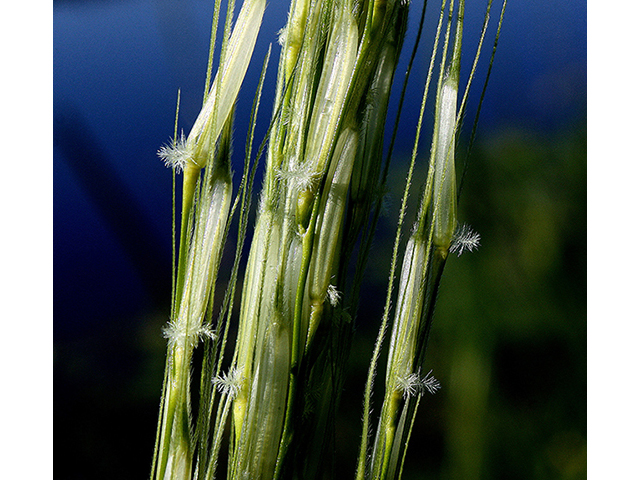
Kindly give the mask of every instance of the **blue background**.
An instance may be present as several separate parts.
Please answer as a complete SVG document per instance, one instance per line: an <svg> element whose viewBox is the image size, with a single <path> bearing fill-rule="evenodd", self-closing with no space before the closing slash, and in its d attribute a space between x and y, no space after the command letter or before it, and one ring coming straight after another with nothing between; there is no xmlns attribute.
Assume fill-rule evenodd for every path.
<svg viewBox="0 0 640 480"><path fill-rule="evenodd" d="M170 288L171 236L171 174L155 153L172 136L177 92L181 89L180 126L187 132L199 110L204 84L212 9L210 0L54 1L54 72L54 347L56 478L141 478L149 473L162 375L164 346L160 331L167 318ZM566 324L571 336L556 335L551 342L525 344L532 352L523 360L533 381L557 366L548 353L574 344L558 361L573 366L562 374L581 378L586 371L585 276L581 266L586 252L584 209L583 181L587 167L579 138L586 122L586 3L578 0L546 1L510 1L482 113L476 146L479 169L470 168L469 193L481 192L462 207L487 244L486 231L506 238L513 232L483 227L492 214L478 206L495 170L502 173L501 181L540 182L538 202L548 202L548 186L565 178L550 171L529 175L550 151L558 168L568 165L581 174L568 176L574 184L553 187L567 190L572 213L558 218L558 224L572 223L572 228L551 229L547 216L561 215L552 200L547 210L519 210L516 215L534 235L523 244L532 264L546 268L549 242L570 238L571 249L559 250L549 271L563 270L566 280L576 286L561 299L576 307L569 312L554 310L539 314ZM535 459L519 460L530 467L519 478L572 478L570 464L586 452L586 388L579 382L570 388L577 410L564 415L565 431L535 436L532 457L541 458L558 442L570 450L568 460L540 468ZM254 57L237 106L236 150L241 151L258 74L269 42L273 49L258 130L263 133L271 107L270 89L274 81L278 55L277 32L285 24L288 1L269 2ZM431 447L426 466L433 477L453 475L455 454L446 420L447 396L443 393L436 420L426 424L436 435L415 440ZM474 350L489 351L487 377L496 388L511 378L500 367L533 331L527 326L503 346L501 332ZM406 128L401 128L396 150L399 168L407 162L428 54L424 45L408 95ZM484 441L485 459L477 469L482 478L508 478L509 465L519 461ZM484 7L468 4L467 52L464 61L470 62ZM547 282L545 275L533 276L504 264L500 276L515 282ZM470 101L475 106L486 69L485 53ZM548 422L536 408L527 405L524 418ZM373 276L371 292L384 287L384 272ZM545 304L533 290L519 293L531 303ZM488 402L499 411L510 398L508 394ZM440 338L442 342L456 331L444 321ZM502 203L517 204L519 191L510 191ZM398 191L390 191L391 218L395 213ZM498 283L493 295L514 293ZM510 417L494 420L491 427L499 430ZM351 402L357 417L361 396ZM415 29L417 5L412 10L411 24ZM494 5L493 28L501 5ZM418 446L413 452L418 466L421 459ZM444 293L442 312L449 311ZM432 21L424 36L430 41ZM511 163L509 155L525 158ZM407 48L400 64L405 68ZM570 257L570 268L561 262ZM491 47L492 29L486 47Z"/></svg>

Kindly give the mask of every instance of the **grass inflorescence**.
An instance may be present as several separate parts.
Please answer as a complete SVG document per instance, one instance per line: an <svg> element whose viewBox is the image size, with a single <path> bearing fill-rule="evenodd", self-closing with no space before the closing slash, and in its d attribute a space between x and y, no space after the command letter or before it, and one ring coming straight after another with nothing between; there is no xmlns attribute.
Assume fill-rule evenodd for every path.
<svg viewBox="0 0 640 480"><path fill-rule="evenodd" d="M171 317L163 333L169 343L152 479L208 479L222 476L222 463L229 479L316 478L336 477L330 460L345 369L356 328L359 297L368 254L382 206L392 149L383 152L390 97L407 29L410 2L394 0L292 0L286 24L279 34L280 53L271 122L256 157L252 157L256 120L270 52L265 57L245 146L245 164L238 189L234 196L231 167L234 106L250 62L266 6L265 0L245 0L234 22L234 1L227 6L217 71L213 66L216 33L221 6L215 2L211 49L203 107L188 136L178 132L177 122L173 141L158 152L164 162L183 178L181 212L174 272ZM477 249L480 237L457 220L459 180L456 176L456 149L469 83L460 100L459 89L465 0L442 1L415 137L415 146L406 184L391 261L387 300L364 391L364 411L360 453L354 473L357 478L399 478L418 404L424 393L435 394L441 385L431 373L422 375L439 282L449 254ZM423 169L427 176L416 219L406 245L396 290L396 266L414 171ZM222 254L236 212L239 219L235 258L220 312L213 312ZM419 160L418 147L431 79L436 77L435 118L429 159ZM385 397L374 429L371 422L373 381L389 326L391 330L384 381ZM265 168L253 227L249 236L249 216L258 161L264 157ZM230 331L237 331L232 358L225 358ZM421 35L417 37L401 95L402 99ZM194 370L194 350L203 346L202 363ZM242 261L243 243L248 235L251 242L247 262ZM485 21L470 79L474 74L486 27ZM200 373L199 388L191 388L193 371ZM239 309L234 311L235 288L241 289Z"/></svg>

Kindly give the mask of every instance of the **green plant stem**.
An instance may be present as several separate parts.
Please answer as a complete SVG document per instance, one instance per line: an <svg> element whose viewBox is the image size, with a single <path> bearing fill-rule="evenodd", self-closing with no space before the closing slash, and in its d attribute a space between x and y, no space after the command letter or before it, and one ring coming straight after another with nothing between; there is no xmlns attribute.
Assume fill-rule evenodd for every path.
<svg viewBox="0 0 640 480"><path fill-rule="evenodd" d="M188 163L185 167L183 175L183 191L180 235L177 276L174 311L178 312L178 306L181 301L186 277L186 265L188 256L189 234L193 221L192 214L197 185L200 178L200 174L201 168L192 163Z"/></svg>
<svg viewBox="0 0 640 480"><path fill-rule="evenodd" d="M168 380L166 384L166 391L164 396L163 423L160 444L161 455L155 479L162 480L168 478L178 480L190 478L191 441L190 436L190 422L187 399L189 391L188 365L190 361L190 355L186 355L182 346L173 345L169 359ZM177 471L176 464L180 465L180 459L184 455L189 464L183 466L183 472ZM167 473L171 456L171 471Z"/></svg>
<svg viewBox="0 0 640 480"><path fill-rule="evenodd" d="M412 155L399 214L398 223L393 249L384 312L369 368L366 381L363 411L363 423L356 475L356 480L364 480L366 475L366 469L370 423L371 398L373 393L373 386L377 364L381 351L389 320L391 308L391 300L395 278L403 224L408 206L409 190L412 180L417 158L418 142L421 130L432 73L437 51L436 47L439 40L443 21L446 0L443 0L426 81L424 89Z"/></svg>

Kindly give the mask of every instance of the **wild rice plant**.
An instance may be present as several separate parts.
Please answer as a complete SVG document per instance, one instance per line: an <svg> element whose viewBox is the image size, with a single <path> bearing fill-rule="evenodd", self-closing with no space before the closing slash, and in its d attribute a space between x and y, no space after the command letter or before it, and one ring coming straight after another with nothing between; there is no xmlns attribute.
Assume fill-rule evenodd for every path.
<svg viewBox="0 0 640 480"><path fill-rule="evenodd" d="M164 331L169 344L152 475L154 479L209 479L221 475L220 464L226 464L229 479L314 478L337 477L330 462L336 414L355 325L366 260L380 212L391 155L383 156L383 143L391 90L405 34L410 3L396 0L292 0L287 23L278 36L281 49L271 123L256 159L251 157L255 125L269 54L265 58L245 147L245 165L238 191L233 198L231 166L233 108L254 49L266 0L245 0L232 29L235 2L228 3L217 72L212 82L214 49L221 2L215 2L211 50L203 108L188 136L178 135L177 120L172 144L160 149L160 157L183 177L181 219L170 322ZM464 2L443 0L392 257L387 302L365 389L365 411L356 478L398 478L419 400L424 391L436 392L439 384L431 375L421 376L439 281L449 252L477 248L478 237L458 227L455 148L469 87L458 105ZM405 251L388 354L384 399L374 441L370 446L370 415L373 380L390 316L397 258L431 76L440 57L432 146L421 205ZM222 253L235 211L239 219L235 259L220 312L214 316L213 308ZM246 236L257 160L265 153L265 171L246 265L241 262L242 246ZM233 357L225 360L237 280L242 264L244 276ZM203 352L198 389L191 386L193 352L201 342ZM491 7L490 3L470 78L474 74ZM221 456L223 442L227 445L227 456ZM191 403L196 389L197 409Z"/></svg>

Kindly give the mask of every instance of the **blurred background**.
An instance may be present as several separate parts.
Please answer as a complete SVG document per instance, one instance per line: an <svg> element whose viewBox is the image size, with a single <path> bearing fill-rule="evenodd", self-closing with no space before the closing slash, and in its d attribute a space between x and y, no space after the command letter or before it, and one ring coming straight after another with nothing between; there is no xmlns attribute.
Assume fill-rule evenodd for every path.
<svg viewBox="0 0 640 480"><path fill-rule="evenodd" d="M543 1L509 3L461 198L460 219L482 234L481 249L447 262L426 363L443 385L437 395L423 398L405 467L406 479L586 479L586 337L586 158L587 28L586 1ZM211 0L55 0L53 4L54 346L54 407L55 479L137 479L149 476L164 366L165 343L160 332L168 317L171 282L171 173L155 155L159 147L171 140L177 94L181 89L180 126L188 132L202 101L213 6ZM364 379L381 313L389 263L379 259L369 270L344 397L336 448L344 478L351 478L359 434ZM432 2L394 155L386 217L382 218L373 259L390 258L390 234L394 229L429 53L437 2ZM269 3L254 56L237 105L236 151L241 152L261 63L269 44L274 44L258 128L263 134L269 117L278 56L277 33L285 24L288 1ZM493 7L491 28L471 95L463 138L466 143L481 90L499 12L499 4ZM484 2L468 2L463 65L471 65L484 10ZM409 40L417 25L419 6L413 2ZM407 66L409 39L399 65L401 74ZM428 125L422 150L430 141Z"/></svg>

